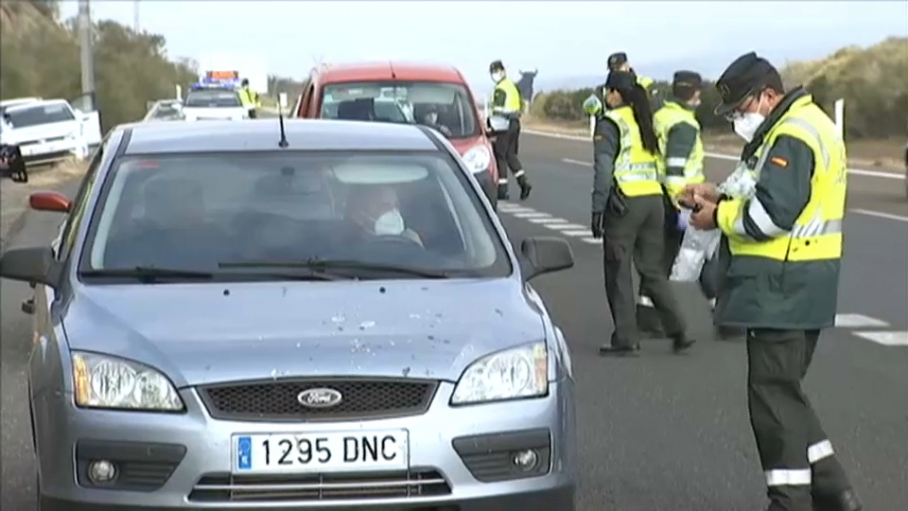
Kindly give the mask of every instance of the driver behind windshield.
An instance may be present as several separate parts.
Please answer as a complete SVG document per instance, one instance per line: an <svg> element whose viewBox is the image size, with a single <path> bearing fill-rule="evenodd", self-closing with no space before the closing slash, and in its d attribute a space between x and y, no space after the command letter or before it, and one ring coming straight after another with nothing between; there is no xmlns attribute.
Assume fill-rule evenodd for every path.
<svg viewBox="0 0 908 511"><path fill-rule="evenodd" d="M348 214L348 219L354 227L355 234L361 239L367 239L373 236L395 236L405 238L423 247L423 243L417 232L407 228L399 209L399 203L396 191L393 187L386 185L369 185L357 187L352 190L347 202Z"/></svg>
<svg viewBox="0 0 908 511"><path fill-rule="evenodd" d="M438 119L439 115L438 109L435 104L430 104L426 105L422 105L423 111L418 119L420 123L428 127L435 129L443 134L449 138L452 134L451 130L446 126L439 123Z"/></svg>

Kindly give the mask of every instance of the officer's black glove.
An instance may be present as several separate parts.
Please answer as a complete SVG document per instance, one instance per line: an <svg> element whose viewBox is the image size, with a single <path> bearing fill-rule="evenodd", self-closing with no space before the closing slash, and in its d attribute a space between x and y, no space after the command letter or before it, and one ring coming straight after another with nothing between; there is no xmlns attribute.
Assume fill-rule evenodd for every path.
<svg viewBox="0 0 908 511"><path fill-rule="evenodd" d="M601 212L593 212L591 216L591 230L593 238L597 239L601 239L603 235L604 227L604 214Z"/></svg>

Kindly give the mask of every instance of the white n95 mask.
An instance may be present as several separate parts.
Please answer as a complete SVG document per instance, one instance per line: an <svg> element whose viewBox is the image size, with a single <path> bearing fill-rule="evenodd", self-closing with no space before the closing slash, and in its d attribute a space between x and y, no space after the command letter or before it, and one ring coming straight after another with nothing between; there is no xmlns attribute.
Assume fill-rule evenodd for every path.
<svg viewBox="0 0 908 511"><path fill-rule="evenodd" d="M762 114L754 112L743 114L733 120L733 126L736 133L749 143L751 142L759 126L764 122L765 118Z"/></svg>
<svg viewBox="0 0 908 511"><path fill-rule="evenodd" d="M394 209L383 214L375 221L374 230L375 234L380 235L399 235L403 233L405 229L404 221L398 210Z"/></svg>

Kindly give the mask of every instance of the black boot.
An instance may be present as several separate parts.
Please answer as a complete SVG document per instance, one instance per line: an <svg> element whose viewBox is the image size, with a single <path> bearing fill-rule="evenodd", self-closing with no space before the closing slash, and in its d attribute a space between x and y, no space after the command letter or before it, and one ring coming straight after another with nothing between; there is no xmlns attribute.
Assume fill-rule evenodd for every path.
<svg viewBox="0 0 908 511"><path fill-rule="evenodd" d="M498 194L498 200L508 200L509 198L508 187L508 183L502 183L498 185L497 196Z"/></svg>
<svg viewBox="0 0 908 511"><path fill-rule="evenodd" d="M636 311L636 315L638 327L638 331L645 337L653 339L663 339L667 337L661 326L661 319L659 313L654 307L637 304Z"/></svg>
<svg viewBox="0 0 908 511"><path fill-rule="evenodd" d="M532 187L525 175L526 174L521 174L517 179L518 184L520 188L520 200L525 200L529 197Z"/></svg>
<svg viewBox="0 0 908 511"><path fill-rule="evenodd" d="M674 353L679 353L684 351L691 347L696 341L695 339L688 337L684 332L676 334L670 336L673 342L672 346Z"/></svg>
<svg viewBox="0 0 908 511"><path fill-rule="evenodd" d="M854 490L849 489L833 497L822 497L814 496L813 501L813 507L814 511L861 511L863 507Z"/></svg>

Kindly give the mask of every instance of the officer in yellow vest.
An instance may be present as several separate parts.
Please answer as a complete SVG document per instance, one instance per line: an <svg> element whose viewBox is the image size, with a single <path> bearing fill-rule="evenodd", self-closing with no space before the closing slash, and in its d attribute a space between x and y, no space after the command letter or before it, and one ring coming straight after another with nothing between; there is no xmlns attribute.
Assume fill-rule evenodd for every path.
<svg viewBox="0 0 908 511"><path fill-rule="evenodd" d="M755 193L745 199L719 195L715 186L707 183L686 187L685 198L696 202L701 209L691 216L691 224L700 229L719 228L723 234L723 249L731 255L715 313L716 323L747 328L748 408L773 511L858 511L862 508L807 397L801 387L822 330L834 324L843 239L842 227L846 196L846 150L833 122L814 102L811 95L800 87L785 93L779 73L770 63L751 52L734 61L716 83L722 102L715 111L733 121L734 129L747 143L740 159L756 179Z"/></svg>
<svg viewBox="0 0 908 511"><path fill-rule="evenodd" d="M603 239L605 288L615 328L610 343L600 347L600 355L634 355L639 349L632 270L632 264L636 266L643 286L648 290L676 351L684 350L695 342L685 334L685 326L662 264L664 211L662 186L658 178L659 152L658 138L653 128L653 115L646 91L637 83L635 74L615 70L609 74L605 86L606 93L604 101L609 108L598 116L594 136L594 179L592 197L591 229L594 237Z"/></svg>
<svg viewBox="0 0 908 511"><path fill-rule="evenodd" d="M636 76L637 83L643 87L650 96L651 105L653 106L653 111L657 111L661 106L661 100L658 96L657 91L653 88L654 80L646 76L638 75L634 69L629 64L626 52L616 52L609 56L607 62L609 71L624 71L634 73Z"/></svg>
<svg viewBox="0 0 908 511"><path fill-rule="evenodd" d="M521 190L520 200L527 199L532 188L525 171L518 157L519 138L521 128L520 119L522 112L523 102L516 84L508 78L503 64L499 59L490 64L489 71L495 86L491 103L491 116L506 120L507 130L495 135L493 147L497 159L499 172L498 193L499 200L508 200L508 169L509 167Z"/></svg>
<svg viewBox="0 0 908 511"><path fill-rule="evenodd" d="M241 102L248 112L250 118L257 118L257 109L261 107L261 105L258 93L249 88L249 80L244 78L241 83L241 87L239 90L239 94Z"/></svg>
<svg viewBox="0 0 908 511"><path fill-rule="evenodd" d="M684 231L678 225L680 194L686 185L703 183L705 179L704 172L704 153L699 124L695 112L700 103L702 79L698 73L690 71L677 71L674 76L672 84L672 95L655 114L654 128L659 139L660 153L660 176L665 194L665 210L663 271L668 275L678 254ZM641 331L653 337L659 337L663 335L658 314L645 288L641 286L637 304L637 322ZM714 287L705 273L701 278L703 291L712 304L715 297Z"/></svg>

